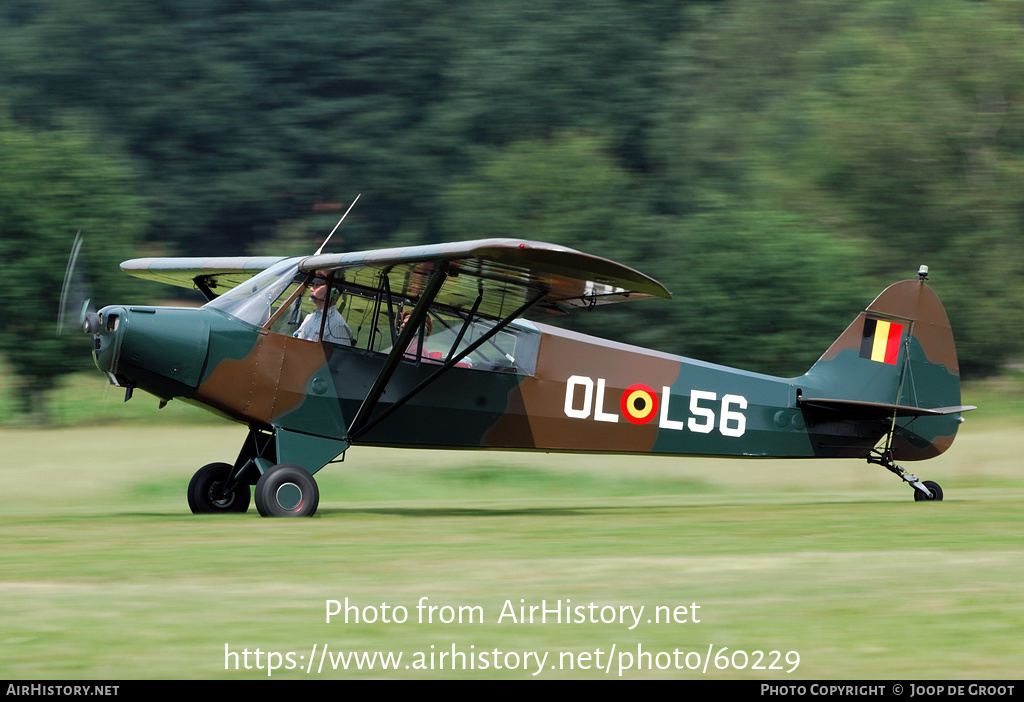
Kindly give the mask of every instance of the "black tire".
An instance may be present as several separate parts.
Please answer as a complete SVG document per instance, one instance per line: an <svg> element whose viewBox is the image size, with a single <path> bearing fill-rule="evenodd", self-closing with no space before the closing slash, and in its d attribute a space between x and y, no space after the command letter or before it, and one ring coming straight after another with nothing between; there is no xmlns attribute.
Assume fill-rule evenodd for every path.
<svg viewBox="0 0 1024 702"><path fill-rule="evenodd" d="M255 494L256 507L262 517L305 517L312 516L318 507L319 491L313 476L302 467L292 464L278 464L267 470L256 483Z"/></svg>
<svg viewBox="0 0 1024 702"><path fill-rule="evenodd" d="M251 498L249 484L237 484L226 497L221 495L221 488L229 478L234 466L224 463L213 463L202 467L194 475L189 484L187 493L189 507L194 514L213 513L243 513L248 509Z"/></svg>
<svg viewBox="0 0 1024 702"><path fill-rule="evenodd" d="M933 481L923 481L923 485L929 489L933 493L933 497L930 498L918 489L914 488L914 497L915 501L942 501L943 497L943 493L939 485Z"/></svg>

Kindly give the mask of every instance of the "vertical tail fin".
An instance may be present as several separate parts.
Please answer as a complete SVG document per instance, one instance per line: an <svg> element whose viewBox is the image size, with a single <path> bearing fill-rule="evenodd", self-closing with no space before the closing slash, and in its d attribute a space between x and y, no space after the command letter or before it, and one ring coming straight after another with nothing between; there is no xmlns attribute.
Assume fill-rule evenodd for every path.
<svg viewBox="0 0 1024 702"><path fill-rule="evenodd" d="M943 453L952 443L961 420L960 413L974 408L961 406L959 369L952 332L945 310L934 291L922 280L906 280L888 287L863 311L804 376L797 378L799 399L811 426L813 422L841 423L859 439L835 451L835 455L854 455L890 432L892 455L901 460L920 460Z"/></svg>

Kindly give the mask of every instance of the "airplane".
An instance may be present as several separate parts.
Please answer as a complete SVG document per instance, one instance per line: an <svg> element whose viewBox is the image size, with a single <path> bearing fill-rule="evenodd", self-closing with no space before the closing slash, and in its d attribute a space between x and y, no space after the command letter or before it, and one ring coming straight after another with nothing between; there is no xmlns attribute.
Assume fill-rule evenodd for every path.
<svg viewBox="0 0 1024 702"><path fill-rule="evenodd" d="M745 371L586 335L546 324L543 319L613 303L672 296L661 283L627 266L566 247L528 240L498 238L298 257L147 258L125 261L120 267L132 276L200 290L208 301L199 308L113 305L83 314L95 364L129 399L136 388L160 398L160 408L173 399L197 405L249 428L235 460L200 467L187 486L188 503L193 513L245 513L252 497L261 516L313 516L320 500L314 474L356 446L784 458L859 458L888 469L912 487L915 501L942 501L940 485L913 476L895 462L929 459L949 449L968 406L961 405L958 361L948 318L922 267L917 278L894 283L865 308L803 376L786 378ZM320 296L325 310L300 332ZM326 339L339 315L348 333Z"/></svg>

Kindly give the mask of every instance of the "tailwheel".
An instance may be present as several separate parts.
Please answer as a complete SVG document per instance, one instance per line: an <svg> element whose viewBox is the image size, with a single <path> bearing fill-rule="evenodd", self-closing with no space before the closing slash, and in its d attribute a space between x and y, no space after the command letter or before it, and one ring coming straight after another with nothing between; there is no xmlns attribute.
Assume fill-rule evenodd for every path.
<svg viewBox="0 0 1024 702"><path fill-rule="evenodd" d="M311 474L302 467L292 464L278 464L265 471L256 483L255 494L256 506L261 516L294 517L312 516L318 507L319 497L318 487Z"/></svg>
<svg viewBox="0 0 1024 702"><path fill-rule="evenodd" d="M929 496L915 486L914 495L915 501L941 501L943 498L943 493L940 486L935 481L923 481L922 485L927 488L931 492L931 496Z"/></svg>
<svg viewBox="0 0 1024 702"><path fill-rule="evenodd" d="M225 463L213 463L202 467L194 475L189 484L187 494L189 507L193 513L244 513L248 508L251 498L249 485L238 482L232 478L233 465Z"/></svg>
<svg viewBox="0 0 1024 702"><path fill-rule="evenodd" d="M914 488L914 501L942 501L943 493L939 485L933 481L922 481L895 463L890 450L881 450L875 449L867 458L867 462L882 466L899 477Z"/></svg>

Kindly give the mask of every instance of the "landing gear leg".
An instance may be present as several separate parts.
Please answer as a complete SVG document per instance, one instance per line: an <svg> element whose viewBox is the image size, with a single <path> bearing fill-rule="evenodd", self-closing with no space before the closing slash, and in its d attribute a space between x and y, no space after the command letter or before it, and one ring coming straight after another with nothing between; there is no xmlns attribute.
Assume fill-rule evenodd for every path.
<svg viewBox="0 0 1024 702"><path fill-rule="evenodd" d="M915 476L907 472L893 461L891 450L884 450L874 449L867 459L869 463L880 465L898 476L914 488L914 501L942 501L943 493L939 485L933 481L921 481Z"/></svg>

